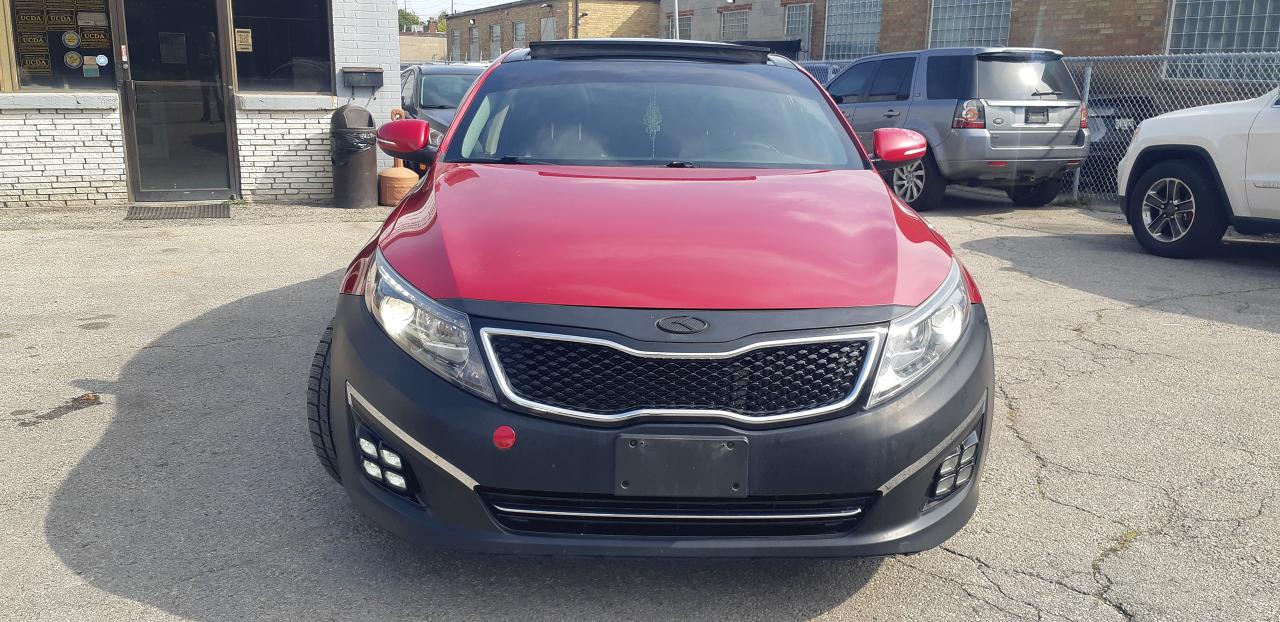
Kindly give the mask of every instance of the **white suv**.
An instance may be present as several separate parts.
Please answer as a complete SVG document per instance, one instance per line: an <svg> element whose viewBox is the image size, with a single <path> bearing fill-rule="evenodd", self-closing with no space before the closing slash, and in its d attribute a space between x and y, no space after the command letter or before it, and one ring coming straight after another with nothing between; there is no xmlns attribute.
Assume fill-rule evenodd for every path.
<svg viewBox="0 0 1280 622"><path fill-rule="evenodd" d="M1138 241L1152 254L1170 257L1188 257L1206 253L1219 243L1228 225L1245 235L1280 232L1280 88L1256 99L1191 108L1148 119L1141 124L1118 168L1118 187L1123 196L1126 216Z"/></svg>

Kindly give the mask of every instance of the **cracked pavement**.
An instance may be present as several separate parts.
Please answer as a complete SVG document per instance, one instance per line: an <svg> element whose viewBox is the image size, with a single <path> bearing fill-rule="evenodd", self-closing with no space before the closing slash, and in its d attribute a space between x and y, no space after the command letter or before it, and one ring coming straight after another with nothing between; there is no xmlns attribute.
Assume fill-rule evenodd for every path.
<svg viewBox="0 0 1280 622"><path fill-rule="evenodd" d="M1280 425L1280 242L1236 238L1210 259L1175 261L1144 255L1116 215L1065 208L1021 209L973 192L954 192L928 219L944 233L981 286L992 323L997 360L997 425L982 476L982 500L971 524L942 547L915 556L851 561L628 561L470 556L409 547L362 521L315 462L304 427L305 369L332 305L340 270L373 230L383 211L237 208L232 221L124 223L113 210L0 212L0 270L7 288L0 321L0 552L0 619L428 619L1077 620L1280 620Z"/></svg>

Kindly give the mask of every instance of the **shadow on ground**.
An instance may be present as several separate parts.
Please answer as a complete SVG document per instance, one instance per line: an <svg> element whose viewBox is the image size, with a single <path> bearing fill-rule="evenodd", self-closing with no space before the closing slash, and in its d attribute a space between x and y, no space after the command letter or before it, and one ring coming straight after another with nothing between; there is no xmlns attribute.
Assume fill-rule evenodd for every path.
<svg viewBox="0 0 1280 622"><path fill-rule="evenodd" d="M334 275L247 297L188 321L139 351L125 367L118 382L82 381L85 389L107 394L118 410L102 440L73 471L54 496L46 523L47 540L64 563L93 586L164 611L197 620L284 618L591 619L809 619L845 601L872 577L879 561L630 561L472 556L411 547L369 525L352 511L340 489L323 473L312 453L303 415L305 376L316 340L333 307L338 275Z"/></svg>
<svg viewBox="0 0 1280 622"><path fill-rule="evenodd" d="M1208 257L1180 260L1157 257L1144 253L1125 226L1124 233L1104 234L1063 234L989 237L964 243L962 248L1003 259L1011 265L1005 268L1031 277L1140 307L1274 332L1280 332L1280 316L1274 312L1280 304L1280 242L1261 239L1230 239Z"/></svg>

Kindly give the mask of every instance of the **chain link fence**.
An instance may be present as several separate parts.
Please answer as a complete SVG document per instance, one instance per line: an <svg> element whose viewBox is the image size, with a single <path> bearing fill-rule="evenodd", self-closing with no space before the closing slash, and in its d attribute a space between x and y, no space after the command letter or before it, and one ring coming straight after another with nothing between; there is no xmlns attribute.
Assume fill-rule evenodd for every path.
<svg viewBox="0 0 1280 622"><path fill-rule="evenodd" d="M1142 121L1168 112L1197 106L1256 98L1280 86L1280 52L1257 52L1129 56L1065 57L1064 61L1074 77L1089 111L1090 154L1079 170L1064 180L1064 191L1074 198L1113 200L1118 198L1116 167L1128 148L1133 132ZM826 83L848 65L848 61L809 61L800 63L821 82Z"/></svg>
<svg viewBox="0 0 1280 622"><path fill-rule="evenodd" d="M1211 104L1256 98L1273 90L1280 82L1280 52L1265 53L1226 53L1132 56L1068 57L1064 59L1074 77L1089 111L1090 154L1079 170L1063 182L1073 198L1086 197L1105 200L1118 199L1116 167L1125 154L1135 129L1144 120L1176 110Z"/></svg>

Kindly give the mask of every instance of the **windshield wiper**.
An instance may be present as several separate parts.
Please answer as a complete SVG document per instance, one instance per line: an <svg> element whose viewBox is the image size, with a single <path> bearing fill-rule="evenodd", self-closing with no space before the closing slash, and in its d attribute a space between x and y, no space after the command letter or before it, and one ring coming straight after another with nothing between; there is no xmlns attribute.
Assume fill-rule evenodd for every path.
<svg viewBox="0 0 1280 622"><path fill-rule="evenodd" d="M695 168L698 166L692 162L686 161L672 161L665 164L664 166L668 168Z"/></svg>
<svg viewBox="0 0 1280 622"><path fill-rule="evenodd" d="M453 105L439 104L435 104L431 105L423 105L419 108L426 109L453 109L457 107Z"/></svg>
<svg viewBox="0 0 1280 622"><path fill-rule="evenodd" d="M493 158L470 158L460 161L464 163L506 164L549 164L551 163L512 155L510 155Z"/></svg>
<svg viewBox="0 0 1280 622"><path fill-rule="evenodd" d="M1053 90L1045 91L1041 91L1037 90L1032 93L1033 97L1049 95L1058 96L1064 94L1060 91Z"/></svg>

